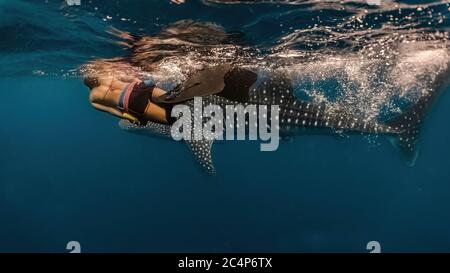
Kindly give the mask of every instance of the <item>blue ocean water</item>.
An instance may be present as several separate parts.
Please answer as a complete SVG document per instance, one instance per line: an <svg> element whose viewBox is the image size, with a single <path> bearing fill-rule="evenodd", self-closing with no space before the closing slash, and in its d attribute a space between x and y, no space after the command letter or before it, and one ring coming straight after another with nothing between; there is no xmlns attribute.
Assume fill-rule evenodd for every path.
<svg viewBox="0 0 450 273"><path fill-rule="evenodd" d="M385 137L378 138L375 145L357 134L341 138L329 135L300 135L292 141L283 141L276 152L261 153L257 142L226 142L214 146L214 160L218 172L215 177L203 173L192 158L184 144L126 133L118 128L116 119L92 109L88 101L88 91L75 70L86 61L123 55L124 51L105 30L111 27L135 33L152 35L171 22L184 19L214 22L231 31L243 31L250 45L269 48L294 31L309 29L319 15L324 17L317 24L335 26L361 9L377 8L357 1L342 4L346 9L335 8L336 3L325 3L316 10L313 3L295 1L286 4L255 4L223 5L192 1L178 7L165 1L116 1L107 5L101 1L82 1L79 7L67 6L61 1L0 1L0 28L4 36L0 41L0 91L2 96L0 140L2 149L0 155L0 252L66 252L67 241L79 241L84 252L366 252L367 241L379 241L384 252L450 252L450 203L449 138L450 90L444 91L424 124L420 141L420 155L414 167L407 166L400 152L393 147ZM427 27L435 31L447 31L450 14L447 3L426 1L388 3L413 6L404 9L417 10L420 5L444 16L444 21L428 19L416 22L415 28ZM381 13L387 18L398 10L394 6ZM342 47L339 39L332 46ZM298 43L295 48L303 48L305 44Z"/></svg>

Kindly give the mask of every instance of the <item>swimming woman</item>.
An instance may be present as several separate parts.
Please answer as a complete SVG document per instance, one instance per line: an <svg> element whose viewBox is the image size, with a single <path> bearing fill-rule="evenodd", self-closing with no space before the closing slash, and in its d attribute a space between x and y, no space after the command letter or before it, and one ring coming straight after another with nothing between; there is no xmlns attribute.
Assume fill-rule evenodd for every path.
<svg viewBox="0 0 450 273"><path fill-rule="evenodd" d="M248 77L253 78L253 73L246 73L247 82L240 76L235 73L239 70L233 69L231 65L215 65L208 69L198 67L194 69L186 66L186 70L195 70L190 73L186 72L187 80L178 84L177 88L170 88L172 99L163 96L168 90L156 85L149 75L159 73L158 68L164 60L175 57L185 56L188 51L203 51L202 57L198 58L199 62L204 57L210 55L206 53L216 46L229 44L231 35L227 34L217 25L206 23L198 23L187 20L177 22L166 28L158 35L153 37L145 36L138 39L126 33L115 33L123 39L129 40L132 53L129 57L106 60L96 60L86 65L84 84L91 89L89 98L92 106L98 110L110 113L115 116L144 124L148 120L165 123L172 123L173 119L170 115L171 109L175 104L196 96L221 92L236 99L240 91L248 96L248 89L250 85ZM182 89L183 96L174 99L173 94ZM234 95L228 90L233 87ZM229 61L232 57L227 60L223 57L222 61ZM146 72L144 77L142 71ZM224 87L227 81L227 88Z"/></svg>
<svg viewBox="0 0 450 273"><path fill-rule="evenodd" d="M91 90L89 98L92 106L98 110L107 112L117 117L127 119L134 122L144 122L148 120L164 123L168 123L170 119L170 110L152 102L154 98L166 92L157 87L150 81L141 81L134 77L124 77L100 76L95 78L86 77L84 82Z"/></svg>

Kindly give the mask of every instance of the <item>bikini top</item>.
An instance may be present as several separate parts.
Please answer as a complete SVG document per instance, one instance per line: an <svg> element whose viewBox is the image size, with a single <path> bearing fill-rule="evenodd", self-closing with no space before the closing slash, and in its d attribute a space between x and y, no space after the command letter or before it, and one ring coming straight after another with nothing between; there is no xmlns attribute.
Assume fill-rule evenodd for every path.
<svg viewBox="0 0 450 273"><path fill-rule="evenodd" d="M130 118L134 121L136 121L143 116L147 107L148 102L152 100L152 95L155 85L152 80L147 80L145 81L137 81L130 83L125 86L121 92L117 109L124 114L129 114L126 118Z"/></svg>

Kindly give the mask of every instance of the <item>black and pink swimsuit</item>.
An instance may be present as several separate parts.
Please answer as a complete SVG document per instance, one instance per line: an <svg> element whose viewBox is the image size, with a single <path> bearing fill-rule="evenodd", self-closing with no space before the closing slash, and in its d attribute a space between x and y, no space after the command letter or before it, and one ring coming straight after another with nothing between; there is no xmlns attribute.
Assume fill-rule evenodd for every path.
<svg viewBox="0 0 450 273"><path fill-rule="evenodd" d="M151 80L144 81L139 81L133 82L125 86L121 93L118 106L118 110L132 115L136 117L140 122L145 122L147 121L144 115L149 102L152 102L152 94L156 84ZM158 103L158 105L166 109L166 120L170 123L174 121L170 114L171 112L172 105L168 104L162 104L164 105Z"/></svg>

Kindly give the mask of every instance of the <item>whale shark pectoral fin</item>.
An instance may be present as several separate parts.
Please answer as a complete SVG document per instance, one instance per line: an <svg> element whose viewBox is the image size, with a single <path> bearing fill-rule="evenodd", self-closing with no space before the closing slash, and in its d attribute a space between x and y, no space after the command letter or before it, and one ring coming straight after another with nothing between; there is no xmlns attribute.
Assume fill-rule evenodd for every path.
<svg viewBox="0 0 450 273"><path fill-rule="evenodd" d="M214 141L215 140L208 140L202 139L204 140L186 140L186 142L194 157L201 166L208 174L213 175L216 173L215 168L212 161L212 145Z"/></svg>
<svg viewBox="0 0 450 273"><path fill-rule="evenodd" d="M215 168L212 161L212 157L211 153L212 147L214 140L209 140L203 139L201 140L186 140L186 142L193 155L196 160L207 173L213 175L215 174ZM170 137L170 126L153 122L148 122L144 125L137 124L126 120L119 120L119 127L124 130L130 132L143 135L157 135L161 136Z"/></svg>

